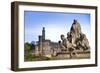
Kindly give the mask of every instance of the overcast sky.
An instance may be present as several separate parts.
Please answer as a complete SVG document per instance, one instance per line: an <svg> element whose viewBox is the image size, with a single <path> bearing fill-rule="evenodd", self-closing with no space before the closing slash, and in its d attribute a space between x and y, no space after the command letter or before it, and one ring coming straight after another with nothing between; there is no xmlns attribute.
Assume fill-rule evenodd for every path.
<svg viewBox="0 0 100 73"><path fill-rule="evenodd" d="M91 30L90 23L90 14L86 14L74 13L65 13L59 12L61 13L57 12L59 13L55 12L39 12L29 11L25 11L24 14L24 25L25 29L24 27L25 31L24 33L25 37L25 42L38 41L38 36L42 34L42 28L45 27L46 33L45 32L46 36L46 39L50 39L51 41L58 42L60 39L60 35L63 34L67 37L66 34L67 36L67 34L70 30L70 28L72 24L74 19L78 19L76 20L80 23L82 31L82 32L86 34L87 37L90 41L89 37L90 39ZM89 31L90 33L88 33Z"/></svg>

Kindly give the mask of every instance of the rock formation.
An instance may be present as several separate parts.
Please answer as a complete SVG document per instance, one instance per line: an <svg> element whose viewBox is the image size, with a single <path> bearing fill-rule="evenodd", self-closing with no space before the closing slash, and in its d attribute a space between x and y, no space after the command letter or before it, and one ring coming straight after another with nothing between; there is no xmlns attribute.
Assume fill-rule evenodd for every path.
<svg viewBox="0 0 100 73"><path fill-rule="evenodd" d="M85 51L90 49L89 42L85 34L82 33L80 23L76 20L74 20L70 30L71 31L67 33L67 37L65 39L64 35L61 35L62 44L65 49L66 47L66 50L70 51L81 50Z"/></svg>

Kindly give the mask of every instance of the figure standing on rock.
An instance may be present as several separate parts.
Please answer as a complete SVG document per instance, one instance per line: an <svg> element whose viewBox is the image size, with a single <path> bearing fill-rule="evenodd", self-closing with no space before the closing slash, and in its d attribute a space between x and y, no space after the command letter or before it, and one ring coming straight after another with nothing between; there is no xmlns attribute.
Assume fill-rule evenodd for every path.
<svg viewBox="0 0 100 73"><path fill-rule="evenodd" d="M67 33L67 35L66 39L64 35L61 35L61 40L63 41L60 42L60 46L64 49L62 50L66 50L70 52L70 56L72 59L73 55L75 56L77 52L75 51L78 50L83 49L83 51L90 49L89 44L89 42L85 34L82 33L80 23L76 20L74 19L71 27L70 32Z"/></svg>

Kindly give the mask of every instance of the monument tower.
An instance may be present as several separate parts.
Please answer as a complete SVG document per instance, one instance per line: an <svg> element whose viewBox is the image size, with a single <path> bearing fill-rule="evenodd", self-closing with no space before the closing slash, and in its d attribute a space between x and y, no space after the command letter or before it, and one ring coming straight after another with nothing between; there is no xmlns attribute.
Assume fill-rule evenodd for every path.
<svg viewBox="0 0 100 73"><path fill-rule="evenodd" d="M42 34L42 39L44 42L45 38L45 27L43 27Z"/></svg>

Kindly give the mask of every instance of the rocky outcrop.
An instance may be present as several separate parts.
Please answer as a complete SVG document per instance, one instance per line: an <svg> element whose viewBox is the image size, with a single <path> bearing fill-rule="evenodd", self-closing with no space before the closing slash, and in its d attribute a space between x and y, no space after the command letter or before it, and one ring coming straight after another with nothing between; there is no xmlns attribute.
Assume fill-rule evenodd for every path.
<svg viewBox="0 0 100 73"><path fill-rule="evenodd" d="M71 27L70 31L67 33L67 37L66 37L63 35L61 35L62 44L65 50L66 47L66 50L70 51L81 50L85 51L90 49L89 42L85 34L83 32L82 34L81 27L80 23L76 20L74 20Z"/></svg>

